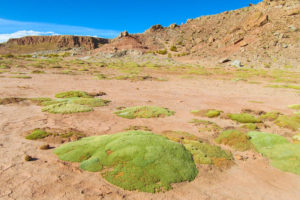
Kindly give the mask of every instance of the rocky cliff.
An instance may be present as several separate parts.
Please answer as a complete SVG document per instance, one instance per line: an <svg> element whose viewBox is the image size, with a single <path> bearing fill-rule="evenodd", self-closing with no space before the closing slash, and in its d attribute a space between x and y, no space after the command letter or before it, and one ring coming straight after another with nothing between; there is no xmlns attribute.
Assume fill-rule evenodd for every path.
<svg viewBox="0 0 300 200"><path fill-rule="evenodd" d="M29 36L21 38L13 39L8 40L8 41L0 46L0 52L19 53L30 53L38 51L49 50L57 50L74 48L78 48L80 47L85 50L90 50L101 47L100 46L109 42L109 40L107 39L93 37L83 36L60 35L56 36Z"/></svg>

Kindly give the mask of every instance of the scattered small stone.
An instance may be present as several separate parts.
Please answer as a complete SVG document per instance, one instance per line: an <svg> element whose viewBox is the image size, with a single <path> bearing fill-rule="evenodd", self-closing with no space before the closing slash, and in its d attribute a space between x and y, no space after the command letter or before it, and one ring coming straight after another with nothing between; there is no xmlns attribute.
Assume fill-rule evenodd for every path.
<svg viewBox="0 0 300 200"><path fill-rule="evenodd" d="M242 65L240 60L234 60L231 64L232 66L239 67L243 67L243 65Z"/></svg>
<svg viewBox="0 0 300 200"><path fill-rule="evenodd" d="M48 144L46 144L39 147L41 150L46 150L50 149L50 145Z"/></svg>
<svg viewBox="0 0 300 200"><path fill-rule="evenodd" d="M220 60L219 63L221 64L226 63L230 61L232 61L228 58L224 58Z"/></svg>
<svg viewBox="0 0 300 200"><path fill-rule="evenodd" d="M297 28L294 26L292 25L288 27L291 29L289 30L293 31L297 31Z"/></svg>
<svg viewBox="0 0 300 200"><path fill-rule="evenodd" d="M27 161L33 161L33 157L29 156L30 155L25 155L24 160Z"/></svg>
<svg viewBox="0 0 300 200"><path fill-rule="evenodd" d="M168 27L171 29L175 29L176 27L180 27L175 23L172 24Z"/></svg>
<svg viewBox="0 0 300 200"><path fill-rule="evenodd" d="M238 160L244 161L248 159L248 156L237 155L236 154L235 159Z"/></svg>
<svg viewBox="0 0 300 200"><path fill-rule="evenodd" d="M243 156L239 155L236 155L235 158L237 160L243 160Z"/></svg>

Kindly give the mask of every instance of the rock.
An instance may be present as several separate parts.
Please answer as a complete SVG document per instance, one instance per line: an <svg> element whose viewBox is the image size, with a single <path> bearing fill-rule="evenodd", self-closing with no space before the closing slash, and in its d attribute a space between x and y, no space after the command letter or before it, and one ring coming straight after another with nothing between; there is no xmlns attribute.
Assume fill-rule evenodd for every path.
<svg viewBox="0 0 300 200"><path fill-rule="evenodd" d="M219 63L221 64L226 63L230 61L232 61L228 58L224 58L220 60Z"/></svg>
<svg viewBox="0 0 300 200"><path fill-rule="evenodd" d="M297 31L298 29L294 26L292 25L288 27L291 29L289 30L293 31Z"/></svg>
<svg viewBox="0 0 300 200"><path fill-rule="evenodd" d="M236 155L235 158L237 160L243 160L243 156L241 155Z"/></svg>
<svg viewBox="0 0 300 200"><path fill-rule="evenodd" d="M283 49L284 48L288 48L288 45L286 44L282 44Z"/></svg>
<svg viewBox="0 0 300 200"><path fill-rule="evenodd" d="M244 24L244 28L245 30L249 30L253 28L254 27L260 27L266 24L269 20L268 15L263 15L265 14L259 11L257 11L253 13L246 18Z"/></svg>
<svg viewBox="0 0 300 200"><path fill-rule="evenodd" d="M128 31L123 31L122 33L121 31L119 38L125 37L129 36L129 35Z"/></svg>
<svg viewBox="0 0 300 200"><path fill-rule="evenodd" d="M245 39L243 38L241 38L237 40L234 42L234 46L235 45L239 43Z"/></svg>
<svg viewBox="0 0 300 200"><path fill-rule="evenodd" d="M210 36L208 40L208 43L211 43L215 41L215 38L211 36Z"/></svg>
<svg viewBox="0 0 300 200"><path fill-rule="evenodd" d="M33 161L34 160L33 157L29 156L30 155L25 155L24 160L27 161Z"/></svg>
<svg viewBox="0 0 300 200"><path fill-rule="evenodd" d="M243 67L243 65L242 65L240 60L234 60L231 64L232 66L239 67Z"/></svg>
<svg viewBox="0 0 300 200"><path fill-rule="evenodd" d="M40 46L44 44L45 48L49 45L50 43L53 47L49 49L49 46L46 50L51 50L64 48L65 49L72 48L81 47L87 50L91 50L97 48L103 44L105 44L109 42L109 40L107 39L93 37L85 36L60 35L56 35L54 36L25 36L27 37L9 39L5 45L11 45L26 46L31 47Z"/></svg>
<svg viewBox="0 0 300 200"><path fill-rule="evenodd" d="M243 41L241 42L240 43L240 47L243 47L248 46L248 43L244 41Z"/></svg>
<svg viewBox="0 0 300 200"><path fill-rule="evenodd" d="M180 27L175 23L172 24L168 27L171 29L175 29L176 27Z"/></svg>
<svg viewBox="0 0 300 200"><path fill-rule="evenodd" d="M149 32L153 32L163 29L163 26L159 24L155 25L154 25L149 29L148 30Z"/></svg>
<svg viewBox="0 0 300 200"><path fill-rule="evenodd" d="M50 145L48 144L46 144L39 147L41 150L46 150L50 149Z"/></svg>
<svg viewBox="0 0 300 200"><path fill-rule="evenodd" d="M290 11L289 10L288 16L292 16L300 14L300 7L293 9Z"/></svg>

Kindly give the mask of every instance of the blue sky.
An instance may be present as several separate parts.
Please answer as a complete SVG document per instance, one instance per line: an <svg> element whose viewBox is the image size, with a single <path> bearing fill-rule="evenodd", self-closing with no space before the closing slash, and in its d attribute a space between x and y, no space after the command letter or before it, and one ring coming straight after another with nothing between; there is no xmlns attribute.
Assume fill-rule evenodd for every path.
<svg viewBox="0 0 300 200"><path fill-rule="evenodd" d="M172 23L184 24L188 18L195 18L204 15L216 14L228 10L236 9L248 6L249 3L257 3L262 0L233 0L229 1L221 0L206 1L202 0L183 0L185 1L174 0L84 0L1 0L0 9L0 43L10 37L20 37L24 35L48 35L57 34L86 35L110 38L116 37L120 31L127 30L131 33L139 33L143 32L151 26L155 24L160 24L167 26Z"/></svg>

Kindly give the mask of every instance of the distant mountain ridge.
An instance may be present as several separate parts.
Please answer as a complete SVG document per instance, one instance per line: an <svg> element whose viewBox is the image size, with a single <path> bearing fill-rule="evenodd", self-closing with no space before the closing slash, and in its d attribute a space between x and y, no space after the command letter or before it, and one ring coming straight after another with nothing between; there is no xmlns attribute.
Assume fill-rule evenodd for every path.
<svg viewBox="0 0 300 200"><path fill-rule="evenodd" d="M32 53L40 50L73 48L80 47L84 50L92 50L91 54L98 55L107 53L112 54L127 55L119 52L133 51L137 51L141 53L156 53L157 55L166 56L181 60L197 60L211 62L215 62L220 60L229 60L238 59L247 64L255 65L255 62L263 63L267 66L277 61L280 65L299 65L300 61L300 0L265 0L255 5L251 4L247 7L231 11L227 11L216 15L206 16L199 17L195 19L190 19L183 25L172 24L168 27L163 27L160 25L155 25L141 34L130 34L125 31L118 37L110 40L108 39L78 36L33 36L16 39L12 39L0 47L0 54L4 52L21 53Z"/></svg>
<svg viewBox="0 0 300 200"><path fill-rule="evenodd" d="M85 36L60 35L54 36L28 36L20 38L13 39L9 39L6 43L3 43L0 49L0 53L30 53L38 51L51 50L67 49L76 48L81 48L84 50L90 50L98 48L102 45L108 43L109 39Z"/></svg>

